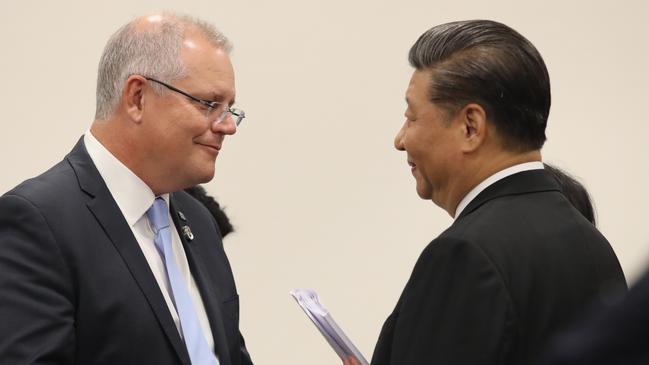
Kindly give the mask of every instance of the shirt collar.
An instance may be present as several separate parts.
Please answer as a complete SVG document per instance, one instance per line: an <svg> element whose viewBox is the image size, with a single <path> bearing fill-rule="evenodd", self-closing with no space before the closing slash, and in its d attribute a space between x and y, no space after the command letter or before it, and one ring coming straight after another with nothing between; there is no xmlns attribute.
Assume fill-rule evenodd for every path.
<svg viewBox="0 0 649 365"><path fill-rule="evenodd" d="M539 161L533 161L519 164L512 166L497 172L484 180L475 187L467 194L463 198L458 205L455 212L454 219L460 216L461 212L467 207L470 202L489 186L502 179L509 176L520 172L532 170L543 169L543 163Z"/></svg>
<svg viewBox="0 0 649 365"><path fill-rule="evenodd" d="M104 181L113 198L117 204L128 224L132 227L143 216L153 203L155 196L151 189L134 173L120 161L97 140L89 130L84 135L84 143L89 155ZM169 194L165 194L161 196L167 201L167 206L169 206Z"/></svg>

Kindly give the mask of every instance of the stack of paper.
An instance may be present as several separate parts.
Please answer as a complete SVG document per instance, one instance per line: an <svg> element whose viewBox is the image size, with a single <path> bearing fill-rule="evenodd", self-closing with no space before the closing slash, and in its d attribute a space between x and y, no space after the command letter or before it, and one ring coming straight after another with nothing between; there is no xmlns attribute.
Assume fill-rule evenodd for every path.
<svg viewBox="0 0 649 365"><path fill-rule="evenodd" d="M338 355L343 360L350 356L354 356L362 365L370 365L360 352L335 322L329 312L321 305L317 294L314 290L308 289L293 289L290 293L296 300L330 345Z"/></svg>

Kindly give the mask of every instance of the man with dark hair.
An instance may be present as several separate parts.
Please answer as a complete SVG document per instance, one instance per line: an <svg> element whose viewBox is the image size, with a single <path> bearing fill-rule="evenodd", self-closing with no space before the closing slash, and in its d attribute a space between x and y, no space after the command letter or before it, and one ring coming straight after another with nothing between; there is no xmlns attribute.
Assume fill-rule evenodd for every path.
<svg viewBox="0 0 649 365"><path fill-rule="evenodd" d="M454 223L426 247L418 260L393 312L383 326L372 360L373 365L451 364L456 365L529 364L534 361L549 336L565 325L590 302L623 292L626 286L621 267L607 240L568 201L551 175L544 171L540 151L545 139L545 129L550 107L550 83L545 64L535 47L519 33L499 22L477 20L448 23L430 29L419 38L410 51L410 62L415 69L406 93L406 119L395 139L395 148L405 152L421 198L431 200L455 218Z"/></svg>

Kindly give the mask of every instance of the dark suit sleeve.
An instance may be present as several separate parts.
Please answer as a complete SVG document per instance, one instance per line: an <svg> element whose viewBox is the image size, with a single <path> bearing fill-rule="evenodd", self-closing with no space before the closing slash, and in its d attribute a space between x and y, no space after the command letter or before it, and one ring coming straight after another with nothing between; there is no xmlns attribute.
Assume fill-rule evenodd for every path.
<svg viewBox="0 0 649 365"><path fill-rule="evenodd" d="M239 333L241 345L240 347L241 355L241 365L253 365L253 363L246 347L244 337Z"/></svg>
<svg viewBox="0 0 649 365"><path fill-rule="evenodd" d="M64 263L61 251L46 220L37 207L22 197L15 195L6 195L0 198L0 361L3 365L18 364L73 364L74 352L74 311L72 282L68 268Z"/></svg>
<svg viewBox="0 0 649 365"><path fill-rule="evenodd" d="M504 363L512 339L513 325L513 315L509 297L500 275L487 256L476 246L467 242L446 238L438 238L429 245L420 256L393 316L391 324L383 329L394 333L382 333L375 354L389 354L390 360L373 358L373 364L419 365L424 364L476 364L487 365ZM379 349L380 345L391 349L388 351Z"/></svg>

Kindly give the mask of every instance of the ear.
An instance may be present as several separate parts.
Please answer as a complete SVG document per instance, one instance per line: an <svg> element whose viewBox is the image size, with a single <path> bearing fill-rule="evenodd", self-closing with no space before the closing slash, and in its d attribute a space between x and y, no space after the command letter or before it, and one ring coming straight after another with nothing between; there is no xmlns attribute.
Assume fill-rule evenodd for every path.
<svg viewBox="0 0 649 365"><path fill-rule="evenodd" d="M136 123L141 123L143 117L144 103L144 87L146 83L146 79L139 75L131 75L125 82L122 97L122 104L126 114L130 116L131 120Z"/></svg>
<svg viewBox="0 0 649 365"><path fill-rule="evenodd" d="M486 113L483 107L478 104L470 103L465 106L458 114L462 136L462 152L469 153L475 151L484 144L487 136L487 130L488 126Z"/></svg>

